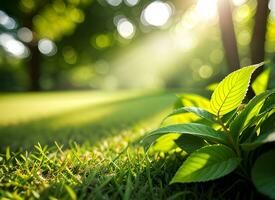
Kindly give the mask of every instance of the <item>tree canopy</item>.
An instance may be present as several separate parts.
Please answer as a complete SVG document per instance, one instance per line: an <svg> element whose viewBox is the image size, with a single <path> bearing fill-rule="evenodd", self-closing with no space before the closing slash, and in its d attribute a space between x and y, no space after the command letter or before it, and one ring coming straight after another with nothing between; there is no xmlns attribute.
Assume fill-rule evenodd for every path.
<svg viewBox="0 0 275 200"><path fill-rule="evenodd" d="M207 78L217 78L227 72L226 65L237 67L250 64L256 60L262 60L264 55L272 60L272 54L275 50L274 32L275 28L274 5L273 1L262 5L261 1L251 0L219 0L210 0L207 4L204 0L172 1L106 0L18 0L1 2L0 19L0 74L1 90L25 90L81 88L131 88L180 87L184 85L195 85L197 80L201 84L212 81ZM191 73L194 80L181 78ZM230 28L226 22L231 18L234 25ZM221 9L226 9L228 14L224 16L220 13L226 13ZM236 38L230 42L230 34ZM231 46L226 45L227 41Z"/></svg>

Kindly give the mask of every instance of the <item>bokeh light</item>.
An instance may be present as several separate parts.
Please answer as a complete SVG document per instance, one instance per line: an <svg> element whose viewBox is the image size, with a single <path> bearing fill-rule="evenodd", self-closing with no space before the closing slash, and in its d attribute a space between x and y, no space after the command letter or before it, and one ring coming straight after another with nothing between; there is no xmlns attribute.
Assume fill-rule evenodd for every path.
<svg viewBox="0 0 275 200"><path fill-rule="evenodd" d="M32 41L33 37L32 31L29 29L25 27L20 28L17 32L17 35L20 40L24 42L28 42L27 43Z"/></svg>
<svg viewBox="0 0 275 200"><path fill-rule="evenodd" d="M77 52L74 50L75 49L69 46L67 46L62 49L62 54L65 62L69 64L75 64L77 61L77 57L78 59Z"/></svg>
<svg viewBox="0 0 275 200"><path fill-rule="evenodd" d="M139 0L124 0L125 4L131 7L137 5L139 2Z"/></svg>
<svg viewBox="0 0 275 200"><path fill-rule="evenodd" d="M271 17L275 19L275 0L270 0L268 6L269 10L270 8L271 13Z"/></svg>
<svg viewBox="0 0 275 200"><path fill-rule="evenodd" d="M118 22L117 26L117 30L121 37L126 38L124 39L129 39L133 38L133 37L135 34L135 27L129 20L125 18L121 18Z"/></svg>
<svg viewBox="0 0 275 200"><path fill-rule="evenodd" d="M118 88L148 88L185 86L190 81L190 86L201 81L206 83L208 78L216 79L222 73L226 74L226 54L223 47L219 25L217 7L218 0L198 0L192 1L154 0L150 1L130 0L102 0L98 1L86 0L58 0L48 2L42 10L37 10L39 3L33 0L20 0L19 11L23 16L33 14L30 24L25 23L18 14L14 13L3 7L0 11L0 29L11 37L10 42L2 42L1 47L0 64L15 63L14 65L27 66L33 57L28 55L33 55L33 48L27 48L38 44L39 50L44 56L39 59L43 71L46 66L50 66L41 79L53 79L50 88L71 86L70 79L67 79L67 71L80 66L82 70L73 70L69 73L76 73L80 76L86 70L94 74L90 76L93 87L87 79L82 85L87 84L87 88L102 88L102 84L115 82ZM232 14L239 52L242 65L250 58L250 45L253 34L254 17L257 7L257 0L229 0L232 5ZM266 39L266 53L270 54L275 51L274 32L275 0L269 0L268 7L270 11L267 28ZM12 57L29 57L29 59L23 62L18 59ZM50 78L52 74L57 74L56 79ZM11 29L6 28L13 27L9 23L19 27ZM24 72L27 81L28 72ZM48 59L47 56L57 55ZM189 73L191 78L184 76ZM57 44L60 52L57 54ZM82 3L91 1L91 4ZM201 62L192 62L197 59Z"/></svg>
<svg viewBox="0 0 275 200"><path fill-rule="evenodd" d="M172 9L170 5L166 3L159 1L155 1L151 3L144 9L144 10L141 17L142 22L146 25L147 24L158 27L161 26L165 25L168 21L172 14Z"/></svg>
<svg viewBox="0 0 275 200"><path fill-rule="evenodd" d="M252 11L251 6L250 8L247 4L243 4L245 5L240 6L233 14L234 19L239 23L241 24L245 24L252 16L250 15L252 15Z"/></svg>
<svg viewBox="0 0 275 200"><path fill-rule="evenodd" d="M101 49L107 48L107 47L111 46L112 43L112 39L110 35L108 34L100 34L96 36L95 40L95 44L96 48Z"/></svg>
<svg viewBox="0 0 275 200"><path fill-rule="evenodd" d="M239 33L238 33L237 37L238 41L239 44L243 46L249 45L251 38L250 32L247 30L243 30Z"/></svg>
<svg viewBox="0 0 275 200"><path fill-rule="evenodd" d="M2 34L0 34L0 45L8 52L12 55L19 58L25 58L29 56L29 51L27 47L21 42L17 40L11 35L4 33Z"/></svg>
<svg viewBox="0 0 275 200"><path fill-rule="evenodd" d="M114 6L119 6L122 2L122 0L106 0L109 5Z"/></svg>
<svg viewBox="0 0 275 200"><path fill-rule="evenodd" d="M57 48L55 44L51 40L47 39L44 38L44 39L39 40L38 44L38 48L41 53L45 55L50 56L54 55L57 51Z"/></svg>
<svg viewBox="0 0 275 200"><path fill-rule="evenodd" d="M199 70L199 73L200 77L206 79L212 76L213 72L213 70L211 66L207 65L202 65Z"/></svg>
<svg viewBox="0 0 275 200"><path fill-rule="evenodd" d="M0 25L4 26L7 29L15 29L17 26L16 22L13 18L9 17L6 13L1 10L0 11Z"/></svg>
<svg viewBox="0 0 275 200"><path fill-rule="evenodd" d="M269 9L273 12L275 12L275 0L270 0L268 6Z"/></svg>

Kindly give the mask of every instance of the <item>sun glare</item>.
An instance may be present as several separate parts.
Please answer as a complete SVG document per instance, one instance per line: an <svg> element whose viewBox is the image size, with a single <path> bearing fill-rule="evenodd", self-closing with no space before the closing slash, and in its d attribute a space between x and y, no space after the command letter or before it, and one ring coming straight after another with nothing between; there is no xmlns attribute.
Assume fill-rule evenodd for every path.
<svg viewBox="0 0 275 200"><path fill-rule="evenodd" d="M244 4L244 2L245 4L247 0L232 0L234 5L236 6L240 6Z"/></svg>
<svg viewBox="0 0 275 200"><path fill-rule="evenodd" d="M217 14L217 0L198 0L197 5L196 3L196 8L195 10L198 16L203 20L207 20L216 16Z"/></svg>

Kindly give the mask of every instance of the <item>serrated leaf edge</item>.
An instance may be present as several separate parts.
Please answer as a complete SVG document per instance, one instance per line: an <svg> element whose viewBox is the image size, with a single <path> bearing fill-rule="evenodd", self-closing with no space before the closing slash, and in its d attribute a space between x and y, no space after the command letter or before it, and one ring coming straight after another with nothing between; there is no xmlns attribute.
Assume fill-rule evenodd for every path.
<svg viewBox="0 0 275 200"><path fill-rule="evenodd" d="M235 72L243 69L244 68L255 67L255 68L252 72L249 77L248 85L244 94L242 98L242 102L244 98L245 98L249 88L251 80L252 75L255 71L257 69L263 65L265 63L263 62L249 66L241 68L240 69L233 72L234 73ZM215 92L215 90L219 88L219 84L213 92L210 99L210 109L212 113L213 114L215 115L219 117L220 116L219 112L220 113L222 106L224 103L226 99L227 98L225 98L216 115L216 113L213 112L212 104L211 103L211 99L212 99ZM229 74L225 77L224 77L220 83L225 79L231 75L232 73ZM230 93L226 94L229 95L229 94Z"/></svg>

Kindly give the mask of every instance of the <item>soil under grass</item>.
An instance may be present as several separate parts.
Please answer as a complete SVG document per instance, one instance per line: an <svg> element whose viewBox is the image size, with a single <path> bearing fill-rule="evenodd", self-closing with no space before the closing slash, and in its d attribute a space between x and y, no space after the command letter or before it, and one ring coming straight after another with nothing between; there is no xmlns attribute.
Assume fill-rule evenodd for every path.
<svg viewBox="0 0 275 200"><path fill-rule="evenodd" d="M119 199L260 199L264 199L255 190L248 180L236 174L231 175L214 182L210 182L206 184L180 184L168 185L171 178L184 159L180 154L176 154L163 156L162 154L146 155L139 141L145 133L157 127L162 118L171 110L171 105L175 99L174 95L161 93L119 92L110 93L98 92L67 92L65 93L12 94L0 95L0 147L1 151L0 160L0 195L1 199Z"/></svg>

